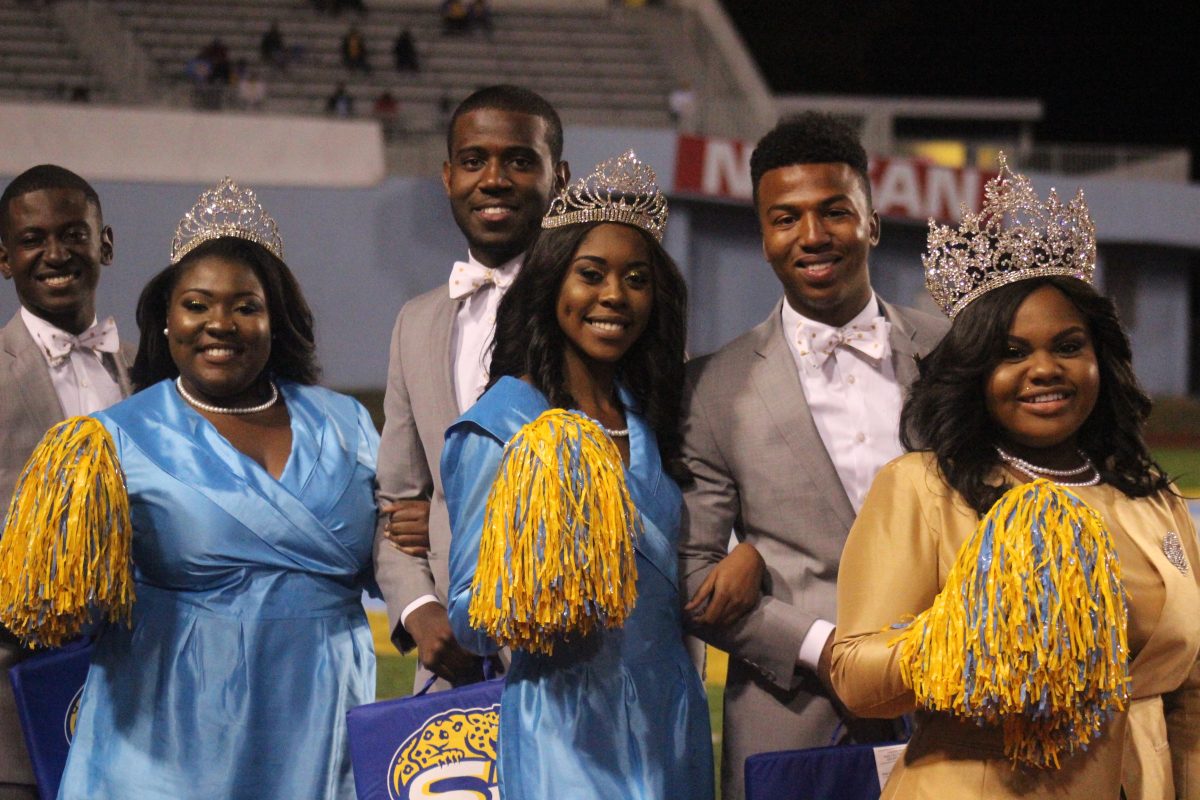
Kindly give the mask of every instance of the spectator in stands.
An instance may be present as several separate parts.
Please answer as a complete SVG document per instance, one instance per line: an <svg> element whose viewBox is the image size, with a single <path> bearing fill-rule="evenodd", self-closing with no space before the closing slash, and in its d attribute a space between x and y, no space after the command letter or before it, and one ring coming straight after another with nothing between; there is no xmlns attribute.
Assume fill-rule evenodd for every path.
<svg viewBox="0 0 1200 800"><path fill-rule="evenodd" d="M395 67L398 72L419 72L419 63L414 41L410 29L404 28L397 36L393 44L393 52Z"/></svg>
<svg viewBox="0 0 1200 800"><path fill-rule="evenodd" d="M331 115L344 118L352 117L354 114L354 97L348 93L345 82L339 82L336 86L334 92L326 99L326 111Z"/></svg>
<svg viewBox="0 0 1200 800"><path fill-rule="evenodd" d="M227 85L232 81L231 64L228 49L219 37L214 37L199 53L198 57L209 65L208 82L212 84Z"/></svg>
<svg viewBox="0 0 1200 800"><path fill-rule="evenodd" d="M396 97L388 90L383 90L374 101L372 108L372 115L381 122L385 136L389 140L396 138L400 130L400 104Z"/></svg>
<svg viewBox="0 0 1200 800"><path fill-rule="evenodd" d="M696 95L690 83L686 82L669 93L668 104L672 120L680 131L689 132L694 129L694 119L696 104Z"/></svg>
<svg viewBox="0 0 1200 800"><path fill-rule="evenodd" d="M444 0L441 6L442 32L446 35L456 35L468 32L470 24L469 9L463 0Z"/></svg>
<svg viewBox="0 0 1200 800"><path fill-rule="evenodd" d="M493 26L491 9L488 0L473 0L468 11L468 24L471 29L481 31L490 38L493 30Z"/></svg>
<svg viewBox="0 0 1200 800"><path fill-rule="evenodd" d="M370 73L370 67L365 39L356 25L351 25L341 42L341 54L343 65L350 71L361 71L365 73Z"/></svg>
<svg viewBox="0 0 1200 800"><path fill-rule="evenodd" d="M263 35L260 41L260 53L262 60L278 69L286 69L289 61L289 55L282 36L278 21L272 21L270 27Z"/></svg>
<svg viewBox="0 0 1200 800"><path fill-rule="evenodd" d="M243 59L239 63L239 67L236 88L236 98L240 108L251 110L261 110L265 103L267 92L267 84L261 73L256 68L248 66Z"/></svg>

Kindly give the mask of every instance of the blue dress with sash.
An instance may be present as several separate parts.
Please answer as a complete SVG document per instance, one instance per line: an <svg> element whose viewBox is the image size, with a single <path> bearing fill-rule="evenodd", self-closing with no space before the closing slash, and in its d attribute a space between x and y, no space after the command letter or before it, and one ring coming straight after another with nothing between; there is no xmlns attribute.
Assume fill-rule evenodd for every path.
<svg viewBox="0 0 1200 800"><path fill-rule="evenodd" d="M682 633L676 550L682 502L679 488L663 470L652 429L641 417L627 410L631 458L625 473L629 490L644 524L644 534L635 541L638 595L635 608L623 627L559 646L551 657L515 651L501 702L499 736L499 783L503 800L674 800L705 800L713 797L712 744L706 697L697 672L686 651ZM498 382L447 431L441 469L452 526L449 613L455 635L466 648L483 655L497 651L493 641L470 626L468 609L488 493L499 466L504 446L521 427L549 408L546 397L523 381L505 377ZM622 392L622 399L629 410L633 398Z"/></svg>
<svg viewBox="0 0 1200 800"><path fill-rule="evenodd" d="M352 800L354 790L344 728L347 709L374 700L375 664L372 640L360 599L368 576L375 519L373 483L379 439L368 415L353 399L323 389L279 382L291 418L292 450L278 481L226 440L165 380L96 415L113 437L125 476L131 505L136 591L132 627L107 626L100 634L84 691L74 738L59 795L60 800L201 799Z"/></svg>

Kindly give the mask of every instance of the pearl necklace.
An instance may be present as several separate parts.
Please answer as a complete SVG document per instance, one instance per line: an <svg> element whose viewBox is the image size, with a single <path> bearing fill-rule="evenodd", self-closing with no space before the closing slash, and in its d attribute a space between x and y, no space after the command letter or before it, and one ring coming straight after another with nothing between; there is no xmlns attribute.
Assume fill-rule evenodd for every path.
<svg viewBox="0 0 1200 800"><path fill-rule="evenodd" d="M599 423L597 423L608 436L614 438L623 438L629 436L629 429L628 427L621 429L611 429Z"/></svg>
<svg viewBox="0 0 1200 800"><path fill-rule="evenodd" d="M1084 487L1096 485L1101 481L1101 475L1087 456L1081 451L1076 451L1085 463L1080 467L1067 470L1060 470L1041 467L1007 452L998 445L994 447L1001 459L1019 471L1033 479L1044 477L1055 478L1076 476L1091 472L1095 473L1092 477L1084 481L1077 481L1071 482L1056 480L1054 482L1067 487Z"/></svg>
<svg viewBox="0 0 1200 800"><path fill-rule="evenodd" d="M215 414L246 415L261 412L273 406L279 400L279 391L273 381L269 381L271 392L270 398L266 401L257 405L245 407L225 407L207 404L200 401L194 397L185 389L180 375L175 382L179 393L189 404L199 410Z"/></svg>

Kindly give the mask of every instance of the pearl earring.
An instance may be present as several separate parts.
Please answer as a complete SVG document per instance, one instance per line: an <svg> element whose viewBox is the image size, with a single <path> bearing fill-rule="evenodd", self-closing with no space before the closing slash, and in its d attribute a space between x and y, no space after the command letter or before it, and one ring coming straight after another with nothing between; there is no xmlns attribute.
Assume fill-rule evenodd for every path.
<svg viewBox="0 0 1200 800"><path fill-rule="evenodd" d="M163 332L164 336L169 336L168 328L166 327L164 327Z"/></svg>

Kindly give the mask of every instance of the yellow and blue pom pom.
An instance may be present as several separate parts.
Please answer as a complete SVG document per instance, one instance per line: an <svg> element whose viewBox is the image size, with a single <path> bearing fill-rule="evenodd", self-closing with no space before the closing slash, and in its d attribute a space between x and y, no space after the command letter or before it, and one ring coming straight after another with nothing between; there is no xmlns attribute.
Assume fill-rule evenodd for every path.
<svg viewBox="0 0 1200 800"><path fill-rule="evenodd" d="M1100 734L1107 719L1126 706L1129 695L1126 598L1111 538L1098 514L1073 494L1050 481L1038 480L1007 491L992 507L961 551L932 607L918 615L891 644L899 645L903 681L913 689L919 706L1003 728L1006 753L1014 762L1058 768L1061 756L1084 748Z"/></svg>
<svg viewBox="0 0 1200 800"><path fill-rule="evenodd" d="M26 463L11 500L0 541L0 620L12 633L31 646L57 646L80 634L97 611L112 621L128 621L134 598L131 555L132 533L128 498L123 476L110 435L101 423L91 417L73 417L51 428Z"/></svg>
<svg viewBox="0 0 1200 800"><path fill-rule="evenodd" d="M622 625L636 602L636 568L633 544L642 523L626 486L621 455L612 441L595 422L576 412L553 408L522 428L506 446L500 468L489 495L477 569L469 609L471 624L507 647L552 654L556 642L570 636Z"/></svg>

